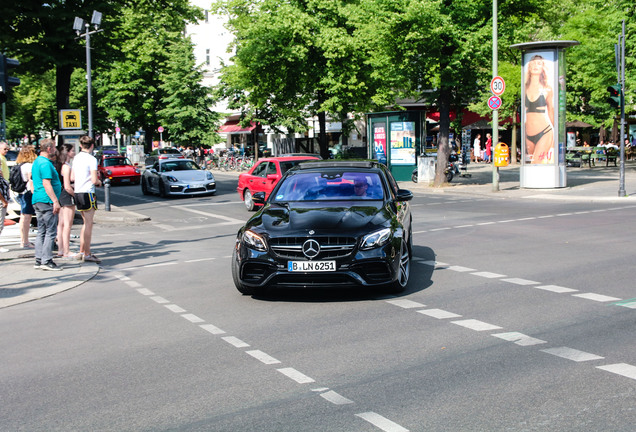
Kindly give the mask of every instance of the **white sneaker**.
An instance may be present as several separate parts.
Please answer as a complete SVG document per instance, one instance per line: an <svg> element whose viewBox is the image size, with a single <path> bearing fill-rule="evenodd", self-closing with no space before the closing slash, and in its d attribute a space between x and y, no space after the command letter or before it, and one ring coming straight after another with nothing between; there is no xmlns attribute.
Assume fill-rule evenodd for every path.
<svg viewBox="0 0 636 432"><path fill-rule="evenodd" d="M10 251L10 250L6 248L0 247L0 253L5 253Z"/></svg>

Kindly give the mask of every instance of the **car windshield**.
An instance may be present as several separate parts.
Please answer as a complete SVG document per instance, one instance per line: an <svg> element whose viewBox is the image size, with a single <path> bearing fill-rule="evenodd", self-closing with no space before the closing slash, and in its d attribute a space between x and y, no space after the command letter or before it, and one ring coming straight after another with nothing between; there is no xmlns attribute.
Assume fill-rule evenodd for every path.
<svg viewBox="0 0 636 432"><path fill-rule="evenodd" d="M281 161L280 164L281 174L285 174L288 170L302 162L306 162L306 160L294 160L292 161Z"/></svg>
<svg viewBox="0 0 636 432"><path fill-rule="evenodd" d="M105 167L114 166L128 165L132 165L128 159L126 158L106 158L104 161L104 165Z"/></svg>
<svg viewBox="0 0 636 432"><path fill-rule="evenodd" d="M377 172L354 172L342 171L340 172L304 172L295 174L286 178L279 188L273 202L297 201L370 200L382 200L384 196L382 184L380 177Z"/></svg>
<svg viewBox="0 0 636 432"><path fill-rule="evenodd" d="M161 172L177 171L194 170L200 170L199 166L194 162L190 160L184 159L186 160L180 160L165 162L161 164L160 168Z"/></svg>

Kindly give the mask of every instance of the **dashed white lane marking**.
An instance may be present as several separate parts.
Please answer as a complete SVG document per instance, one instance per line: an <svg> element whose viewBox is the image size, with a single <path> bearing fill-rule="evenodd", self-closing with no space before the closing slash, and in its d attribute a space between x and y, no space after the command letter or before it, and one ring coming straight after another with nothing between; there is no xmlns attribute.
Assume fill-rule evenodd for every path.
<svg viewBox="0 0 636 432"><path fill-rule="evenodd" d="M175 265L179 263L175 261L170 261L172 262L167 262L161 263L144 265L143 267L146 268L160 267L164 266Z"/></svg>
<svg viewBox="0 0 636 432"><path fill-rule="evenodd" d="M518 278L508 278L506 279L502 279L502 281L503 281L519 285L527 286L528 285L535 285L539 284L539 282Z"/></svg>
<svg viewBox="0 0 636 432"><path fill-rule="evenodd" d="M636 299L629 299L627 300L616 303L614 303L618 306L626 307L629 308L636 309Z"/></svg>
<svg viewBox="0 0 636 432"><path fill-rule="evenodd" d="M472 272L476 271L476 269L468 268L469 267L457 266L452 265L446 268L449 270L459 272Z"/></svg>
<svg viewBox="0 0 636 432"><path fill-rule="evenodd" d="M558 293L559 293L575 292L579 290L559 286L555 285L543 285L534 287L535 288L553 292Z"/></svg>
<svg viewBox="0 0 636 432"><path fill-rule="evenodd" d="M245 351L246 353L260 361L265 364L276 364L281 363L280 361L259 350L252 350L250 351Z"/></svg>
<svg viewBox="0 0 636 432"><path fill-rule="evenodd" d="M597 360L603 359L604 357L589 353L566 347L558 347L556 348L551 348L540 350L541 351L553 355L566 359L577 362Z"/></svg>
<svg viewBox="0 0 636 432"><path fill-rule="evenodd" d="M287 368L283 368L277 369L279 372L297 382L301 384L315 382L315 380L305 375L293 368L289 367Z"/></svg>
<svg viewBox="0 0 636 432"><path fill-rule="evenodd" d="M475 225L479 226L490 225L497 223L494 221L490 221L492 222L486 222L478 223Z"/></svg>
<svg viewBox="0 0 636 432"><path fill-rule="evenodd" d="M201 328L205 330L214 335L224 334L227 333L223 330L211 324L203 324L205 325L200 325Z"/></svg>
<svg viewBox="0 0 636 432"><path fill-rule="evenodd" d="M577 297L589 300L591 300L599 302L604 302L617 301L621 300L621 299L609 296L592 293L583 293L581 294L573 294L574 297Z"/></svg>
<svg viewBox="0 0 636 432"><path fill-rule="evenodd" d="M206 216L213 218L224 220L230 223L243 224L246 222L241 220L240 220L223 215L214 213L206 212L194 209L189 208L184 206L170 206L176 209Z"/></svg>
<svg viewBox="0 0 636 432"><path fill-rule="evenodd" d="M521 346L529 346L547 343L548 342L535 338L531 337L519 332L509 332L505 333L500 333L490 335L514 343Z"/></svg>
<svg viewBox="0 0 636 432"><path fill-rule="evenodd" d="M324 398L326 400L336 405L340 405L351 404L355 403L353 401L342 396L334 391L331 390L324 393L321 393L320 396Z"/></svg>
<svg viewBox="0 0 636 432"><path fill-rule="evenodd" d="M636 366L631 365L623 363L615 364L600 366L596 367L599 369L614 373L620 375L636 380Z"/></svg>
<svg viewBox="0 0 636 432"><path fill-rule="evenodd" d="M185 314L181 315L183 318L193 323L197 323L206 322L203 319L193 314Z"/></svg>
<svg viewBox="0 0 636 432"><path fill-rule="evenodd" d="M461 315L446 311L439 309L426 309L424 310L419 310L417 311L418 313L433 317L439 319L457 318L461 317Z"/></svg>
<svg viewBox="0 0 636 432"><path fill-rule="evenodd" d="M174 304L168 304L170 305L165 305L166 308L175 313L182 313L186 312L186 310Z"/></svg>
<svg viewBox="0 0 636 432"><path fill-rule="evenodd" d="M214 260L217 258L211 257L209 258L205 258L197 259L187 260L183 262L189 263L193 263L197 262L208 261Z"/></svg>
<svg viewBox="0 0 636 432"><path fill-rule="evenodd" d="M463 228L472 227L475 225L473 224L465 224L467 225L462 225L456 226L453 228Z"/></svg>
<svg viewBox="0 0 636 432"><path fill-rule="evenodd" d="M127 284L127 285L133 288L143 287L142 286L142 285L136 281L128 280L123 282Z"/></svg>
<svg viewBox="0 0 636 432"><path fill-rule="evenodd" d="M502 327L491 324L486 323L475 319L465 319L467 320L451 321L452 323L476 331L488 331L493 330L502 329Z"/></svg>
<svg viewBox="0 0 636 432"><path fill-rule="evenodd" d="M130 281L131 279L127 276L119 274L117 274L114 276L122 281Z"/></svg>
<svg viewBox="0 0 636 432"><path fill-rule="evenodd" d="M481 271L481 272L470 273L473 275L481 277L490 278L500 278L505 277L505 275L489 272L485 271Z"/></svg>
<svg viewBox="0 0 636 432"><path fill-rule="evenodd" d="M388 300L387 302L405 309L412 308L425 307L425 305L411 300L405 299L399 299L397 300Z"/></svg>
<svg viewBox="0 0 636 432"><path fill-rule="evenodd" d="M443 227L441 228L434 228L429 230L430 232L434 232L438 231L449 230L453 228L449 227Z"/></svg>
<svg viewBox="0 0 636 432"><path fill-rule="evenodd" d="M237 348L240 348L249 347L250 345L243 341L233 336L228 336L226 337L222 337L222 339Z"/></svg>
<svg viewBox="0 0 636 432"><path fill-rule="evenodd" d="M150 297L151 299L152 300L160 304L165 304L170 303L170 301L160 296L153 296L155 297Z"/></svg>
<svg viewBox="0 0 636 432"><path fill-rule="evenodd" d="M384 417L374 412L363 412L365 413L354 414L357 416L379 428L386 432L409 432L409 430L403 427L396 423L391 421Z"/></svg>
<svg viewBox="0 0 636 432"><path fill-rule="evenodd" d="M448 266L448 264L437 261L429 260L428 260L419 261L419 262L426 265L435 267L440 266Z"/></svg>
<svg viewBox="0 0 636 432"><path fill-rule="evenodd" d="M141 288L136 290L141 294L145 296L151 296L155 294L155 293L150 290L146 288Z"/></svg>

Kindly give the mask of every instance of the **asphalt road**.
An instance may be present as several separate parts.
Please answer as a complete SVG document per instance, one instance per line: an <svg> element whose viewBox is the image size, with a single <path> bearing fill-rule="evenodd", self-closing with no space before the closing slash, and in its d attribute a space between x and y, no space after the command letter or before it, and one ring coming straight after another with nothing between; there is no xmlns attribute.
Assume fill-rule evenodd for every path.
<svg viewBox="0 0 636 432"><path fill-rule="evenodd" d="M274 290L260 297L241 296L232 285L229 260L237 228L249 217L235 191L235 176L216 174L220 190L214 197L186 199L145 198L136 186L113 187L111 201L121 208L151 216L150 223L96 225L93 249L104 261L97 277L75 289L45 299L0 310L0 430L13 431L390 431L633 431L636 420L636 360L633 261L635 252L632 204L567 202L417 192L413 201L414 229L414 258L408 291L397 297L355 290L344 292Z"/></svg>

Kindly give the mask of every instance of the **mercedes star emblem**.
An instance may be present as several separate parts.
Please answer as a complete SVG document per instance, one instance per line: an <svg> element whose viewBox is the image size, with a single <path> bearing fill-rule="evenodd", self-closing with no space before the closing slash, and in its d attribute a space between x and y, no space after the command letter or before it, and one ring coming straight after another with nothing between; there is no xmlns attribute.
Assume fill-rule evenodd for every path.
<svg viewBox="0 0 636 432"><path fill-rule="evenodd" d="M311 259L315 258L320 252L320 245L317 241L313 239L308 239L310 240L305 241L302 247L303 254L308 258Z"/></svg>

